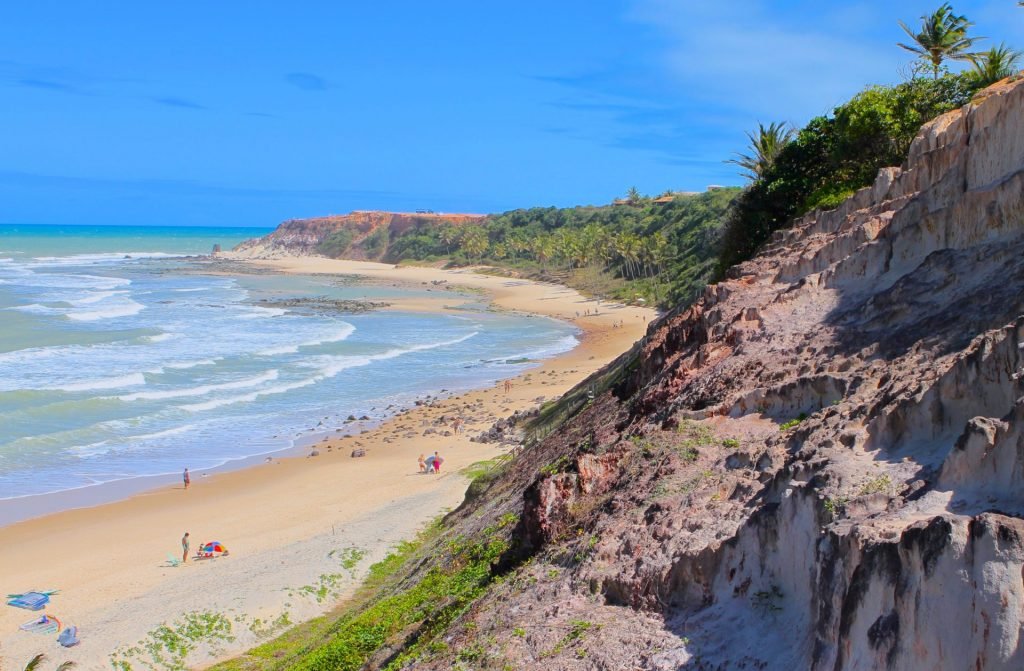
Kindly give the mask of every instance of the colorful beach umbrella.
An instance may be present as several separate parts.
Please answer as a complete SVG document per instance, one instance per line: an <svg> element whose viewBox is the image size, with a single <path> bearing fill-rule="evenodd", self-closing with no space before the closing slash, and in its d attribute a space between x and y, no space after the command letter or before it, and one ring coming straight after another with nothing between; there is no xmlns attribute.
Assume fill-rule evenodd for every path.
<svg viewBox="0 0 1024 671"><path fill-rule="evenodd" d="M202 553L223 553L227 552L227 548L221 543L217 541L204 544L199 551Z"/></svg>

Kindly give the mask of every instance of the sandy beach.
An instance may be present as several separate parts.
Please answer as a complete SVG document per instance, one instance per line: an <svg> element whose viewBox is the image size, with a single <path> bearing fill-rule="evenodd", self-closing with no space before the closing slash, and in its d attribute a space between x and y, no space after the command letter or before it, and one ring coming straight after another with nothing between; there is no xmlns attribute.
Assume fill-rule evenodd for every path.
<svg viewBox="0 0 1024 671"><path fill-rule="evenodd" d="M284 612L292 623L313 617L338 603L358 582L368 566L437 515L460 504L467 480L458 472L470 464L499 456L505 449L469 441L496 420L555 398L623 351L643 335L653 310L589 301L566 287L457 271L311 258L251 262L284 272L361 275L379 281L418 285L444 282L485 292L495 308L570 320L581 329L580 346L515 378L508 392L502 384L417 406L363 433L345 437L324 434L315 439L317 455L273 459L245 469L211 474L194 473L191 487L166 486L113 503L61 512L0 528L0 592L59 589L46 612L78 627L82 643L68 651L57 646L53 636L19 632L17 626L39 614L4 606L0 611L0 668L20 669L35 653L46 652L51 664L74 659L84 669L111 668L111 654L120 649L134 668L145 668L152 654L144 648L150 632L163 623L173 627L191 612L206 621L230 622L232 639L198 645L184 661L196 667L245 649L269 636ZM180 538L188 530L194 551L202 541L220 540L230 548L230 556L171 567L167 556L180 555ZM440 476L417 473L417 457L437 450L445 459ZM444 310L446 300L439 298L391 305L399 310ZM441 418L461 417L465 430L455 436ZM349 457L356 447L367 450L364 458Z"/></svg>

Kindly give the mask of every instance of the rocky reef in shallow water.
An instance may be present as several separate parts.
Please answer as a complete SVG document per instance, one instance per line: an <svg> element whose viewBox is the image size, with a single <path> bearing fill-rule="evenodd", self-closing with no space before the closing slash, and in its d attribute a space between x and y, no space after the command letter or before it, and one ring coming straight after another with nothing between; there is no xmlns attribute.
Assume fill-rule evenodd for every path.
<svg viewBox="0 0 1024 671"><path fill-rule="evenodd" d="M307 314L328 315L338 313L356 314L368 312L389 307L389 303L385 302L350 299L337 299L324 296L312 296L310 297L295 297L268 299L261 299L254 303L261 307L286 309L293 312Z"/></svg>

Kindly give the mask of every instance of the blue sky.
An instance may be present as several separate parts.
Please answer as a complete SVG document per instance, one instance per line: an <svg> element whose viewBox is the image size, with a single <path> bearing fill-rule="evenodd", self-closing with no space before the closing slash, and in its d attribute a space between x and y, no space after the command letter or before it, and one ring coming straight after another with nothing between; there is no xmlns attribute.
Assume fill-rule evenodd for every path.
<svg viewBox="0 0 1024 671"><path fill-rule="evenodd" d="M517 207L605 203L634 184L644 193L702 189L709 184L741 184L741 178L723 160L744 147L744 133L760 121L783 120L799 125L872 83L897 82L912 56L893 44L903 38L896 19L913 24L939 0L825 3L806 1L560 0L556 2L363 2L73 3L39 0L7 4L0 14L0 221L14 223L237 225L273 226L283 219L369 209L495 212ZM1024 47L1024 11L1012 0L954 2L954 8L976 22L976 33Z"/></svg>

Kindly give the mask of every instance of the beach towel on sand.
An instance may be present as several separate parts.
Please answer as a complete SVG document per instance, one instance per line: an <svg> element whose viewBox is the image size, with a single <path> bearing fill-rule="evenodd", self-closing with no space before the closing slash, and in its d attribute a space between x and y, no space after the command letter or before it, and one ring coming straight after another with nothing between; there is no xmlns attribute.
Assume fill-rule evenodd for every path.
<svg viewBox="0 0 1024 671"><path fill-rule="evenodd" d="M52 634L57 632L61 629L61 625L58 619L51 615L44 615L39 618L20 625L20 629L31 633L46 634Z"/></svg>
<svg viewBox="0 0 1024 671"><path fill-rule="evenodd" d="M66 628L58 635L57 642L64 647L72 647L78 644L80 641L77 636L77 626L71 625Z"/></svg>
<svg viewBox="0 0 1024 671"><path fill-rule="evenodd" d="M34 611L40 610L46 606L50 600L50 595L54 592L41 592L32 591L21 594L14 594L8 595L7 605Z"/></svg>

